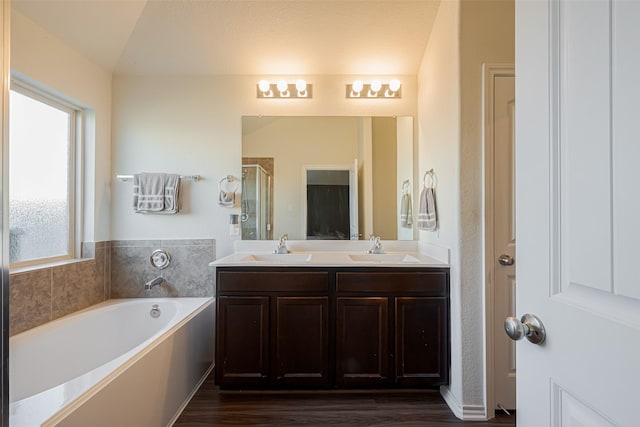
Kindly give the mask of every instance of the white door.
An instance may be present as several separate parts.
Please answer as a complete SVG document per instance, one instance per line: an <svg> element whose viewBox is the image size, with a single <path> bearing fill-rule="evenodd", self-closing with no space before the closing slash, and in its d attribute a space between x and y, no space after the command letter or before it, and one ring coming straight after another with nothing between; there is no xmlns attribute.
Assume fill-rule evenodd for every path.
<svg viewBox="0 0 640 427"><path fill-rule="evenodd" d="M547 339L539 346L525 340L517 342L517 427L564 426L638 426L640 397L640 285L637 272L640 238L640 178L640 142L638 135L640 82L640 1L516 0L516 95L518 102L516 117L517 272L518 288L516 302L518 316L527 312L537 314L546 327Z"/></svg>
<svg viewBox="0 0 640 427"><path fill-rule="evenodd" d="M493 74L493 105L493 199L494 203L493 212L493 251L491 258L493 263L494 283L494 400L497 408L516 409L516 364L515 343L504 334L503 326L505 317L515 315L516 280L514 263L516 248L515 198L514 153L515 97L515 80L513 69L506 68Z"/></svg>

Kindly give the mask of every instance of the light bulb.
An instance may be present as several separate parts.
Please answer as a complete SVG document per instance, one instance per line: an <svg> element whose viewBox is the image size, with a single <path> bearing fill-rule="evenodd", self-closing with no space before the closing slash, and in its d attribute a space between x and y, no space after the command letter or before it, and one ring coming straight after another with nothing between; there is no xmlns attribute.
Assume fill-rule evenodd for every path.
<svg viewBox="0 0 640 427"><path fill-rule="evenodd" d="M264 93L267 93L270 89L270 85L268 81L266 80L260 80L258 84L259 90Z"/></svg>
<svg viewBox="0 0 640 427"><path fill-rule="evenodd" d="M375 80L371 82L370 87L371 91L375 93L376 93L381 90L382 85L380 81L376 80Z"/></svg>
<svg viewBox="0 0 640 427"><path fill-rule="evenodd" d="M389 83L389 89L393 92L397 92L400 88L401 84L399 80L397 79L392 79Z"/></svg>
<svg viewBox="0 0 640 427"><path fill-rule="evenodd" d="M281 93L287 91L288 87L288 84L283 80L278 80L277 83L277 88Z"/></svg>
<svg viewBox="0 0 640 427"><path fill-rule="evenodd" d="M298 92L302 92L306 91L307 85L306 81L303 79L299 79L297 80L296 81L296 88Z"/></svg>
<svg viewBox="0 0 640 427"><path fill-rule="evenodd" d="M352 91L358 94L362 91L363 87L363 85L362 81L358 80L354 80L352 84Z"/></svg>

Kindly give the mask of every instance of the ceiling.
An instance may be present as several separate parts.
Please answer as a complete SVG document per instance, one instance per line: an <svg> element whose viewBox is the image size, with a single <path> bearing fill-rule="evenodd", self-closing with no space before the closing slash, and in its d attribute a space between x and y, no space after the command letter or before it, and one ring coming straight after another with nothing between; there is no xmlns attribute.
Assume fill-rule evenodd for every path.
<svg viewBox="0 0 640 427"><path fill-rule="evenodd" d="M25 15L103 67L117 74L152 75L156 74L247 75L312 74L411 75L417 74L440 1L434 0L189 0L12 0L13 9Z"/></svg>

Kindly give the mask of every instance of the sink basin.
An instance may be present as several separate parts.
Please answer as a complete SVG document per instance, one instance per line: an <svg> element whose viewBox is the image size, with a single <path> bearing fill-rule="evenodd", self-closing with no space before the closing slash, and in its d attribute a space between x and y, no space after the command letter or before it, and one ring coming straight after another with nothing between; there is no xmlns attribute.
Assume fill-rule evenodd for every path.
<svg viewBox="0 0 640 427"><path fill-rule="evenodd" d="M415 257L411 255L405 254L389 253L383 254L350 254L348 255L351 260L357 262L399 263L418 263L421 261Z"/></svg>
<svg viewBox="0 0 640 427"><path fill-rule="evenodd" d="M242 258L241 261L246 262L282 262L286 263L293 262L306 262L311 260L312 254L304 253L290 253L288 254L256 254L248 255Z"/></svg>

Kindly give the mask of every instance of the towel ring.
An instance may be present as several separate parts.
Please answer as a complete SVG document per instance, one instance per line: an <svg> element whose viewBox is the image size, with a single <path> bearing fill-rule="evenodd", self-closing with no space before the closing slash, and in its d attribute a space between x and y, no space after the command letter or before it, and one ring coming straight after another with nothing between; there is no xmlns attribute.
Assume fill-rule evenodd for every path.
<svg viewBox="0 0 640 427"><path fill-rule="evenodd" d="M402 187L403 194L409 194L410 192L410 182L408 179L404 181L403 180Z"/></svg>
<svg viewBox="0 0 640 427"><path fill-rule="evenodd" d="M434 171L435 170L431 169L426 172L425 173L423 177L423 184L425 188L429 188L434 189L436 185L437 182ZM427 182L427 178L429 178L429 181L427 185Z"/></svg>
<svg viewBox="0 0 640 427"><path fill-rule="evenodd" d="M219 189L220 191L229 192L236 192L238 188L238 184L234 177L231 175L227 175L226 177L222 178L219 182ZM229 184L230 183L234 184L232 188L226 187L224 187L224 186L225 183Z"/></svg>

